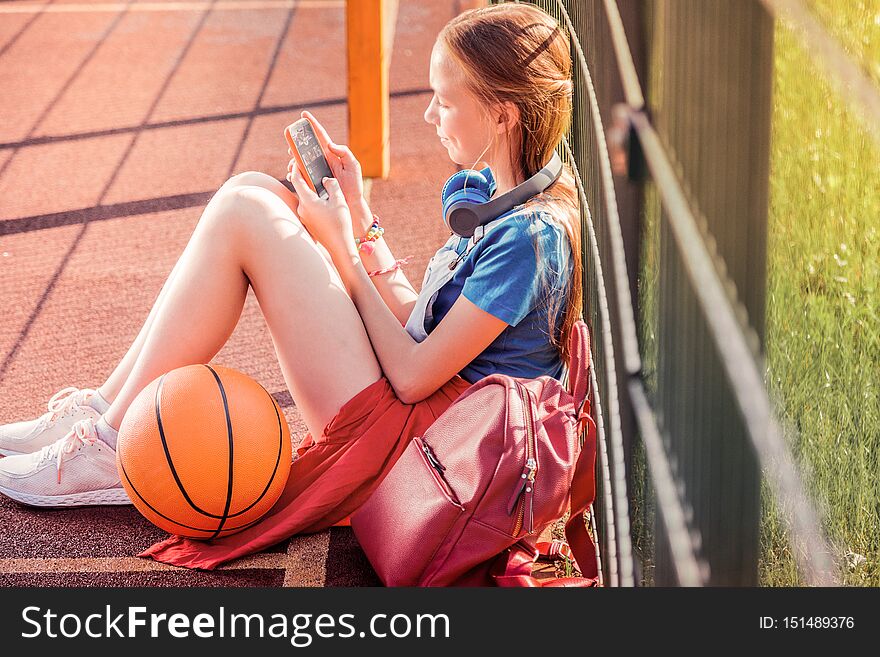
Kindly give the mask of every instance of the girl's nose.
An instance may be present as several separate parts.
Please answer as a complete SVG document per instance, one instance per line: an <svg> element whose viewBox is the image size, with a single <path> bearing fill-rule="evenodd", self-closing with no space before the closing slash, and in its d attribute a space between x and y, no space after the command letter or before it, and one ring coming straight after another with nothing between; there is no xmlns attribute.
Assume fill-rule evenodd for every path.
<svg viewBox="0 0 880 657"><path fill-rule="evenodd" d="M434 120L434 111L433 113L434 102L433 97L429 104L424 113L423 117L426 122L430 124L437 124Z"/></svg>

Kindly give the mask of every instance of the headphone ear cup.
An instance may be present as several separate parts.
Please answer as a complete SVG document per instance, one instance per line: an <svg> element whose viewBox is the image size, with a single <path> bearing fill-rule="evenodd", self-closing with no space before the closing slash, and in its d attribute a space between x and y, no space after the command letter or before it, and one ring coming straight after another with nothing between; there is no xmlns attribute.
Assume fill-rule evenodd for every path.
<svg viewBox="0 0 880 657"><path fill-rule="evenodd" d="M457 233L449 221L450 211L454 205L459 203L470 204L481 204L489 201L491 194L491 182L479 171L469 169L456 172L445 183L441 193L444 221L450 229Z"/></svg>
<svg viewBox="0 0 880 657"><path fill-rule="evenodd" d="M458 192L463 191L471 193L480 194L487 201L491 196L489 180L481 172L474 170L462 170L449 177L442 190L442 202L445 207L451 201L451 197Z"/></svg>
<svg viewBox="0 0 880 657"><path fill-rule="evenodd" d="M447 202L444 215L444 222L450 230L461 237L468 237L472 236L477 225L480 221L479 209L488 201L484 194L467 189L457 192L451 196Z"/></svg>

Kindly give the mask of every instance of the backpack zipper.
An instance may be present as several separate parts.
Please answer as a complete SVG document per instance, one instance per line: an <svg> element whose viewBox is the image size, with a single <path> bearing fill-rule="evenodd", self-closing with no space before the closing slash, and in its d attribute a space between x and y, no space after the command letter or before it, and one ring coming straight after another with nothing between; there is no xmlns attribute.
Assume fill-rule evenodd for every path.
<svg viewBox="0 0 880 657"><path fill-rule="evenodd" d="M422 445L422 450L430 464L442 477L446 468L439 461L428 443L422 439L421 443Z"/></svg>
<svg viewBox="0 0 880 657"><path fill-rule="evenodd" d="M447 468L441 464L431 446L421 437L416 437L413 439L417 442L427 464L431 468L437 473L435 479L438 485L455 505L461 506L460 501L449 483L445 477L444 473Z"/></svg>
<svg viewBox="0 0 880 657"><path fill-rule="evenodd" d="M533 503L535 480L537 470L535 436L531 407L526 398L528 393L519 382L515 382L523 402L525 413L527 437L526 444L526 461L517 487L508 503L508 515L512 512L518 501L516 520L512 534L516 536L521 530L526 519L526 509L528 509L527 528L529 533L534 532L533 521Z"/></svg>

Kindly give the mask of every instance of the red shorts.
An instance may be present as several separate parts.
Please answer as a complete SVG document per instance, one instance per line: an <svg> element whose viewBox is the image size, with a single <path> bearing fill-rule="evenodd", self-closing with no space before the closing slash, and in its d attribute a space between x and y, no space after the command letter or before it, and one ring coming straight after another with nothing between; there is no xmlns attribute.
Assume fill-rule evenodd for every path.
<svg viewBox="0 0 880 657"><path fill-rule="evenodd" d="M194 541L176 536L153 546L140 555L175 565L211 569L229 560L264 549L294 534L319 532L335 524L346 524L348 517L365 501L394 464L414 436L420 435L471 385L457 375L428 397L414 404L405 404L399 400L387 379L383 376L346 402L316 440L308 433L296 452L285 489L277 503L259 523L239 533L210 542Z"/></svg>

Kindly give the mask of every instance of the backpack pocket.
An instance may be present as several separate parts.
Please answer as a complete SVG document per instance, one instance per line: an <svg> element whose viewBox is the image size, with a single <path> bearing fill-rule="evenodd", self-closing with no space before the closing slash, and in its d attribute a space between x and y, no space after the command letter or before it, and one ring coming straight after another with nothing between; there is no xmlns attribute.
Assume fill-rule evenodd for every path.
<svg viewBox="0 0 880 657"><path fill-rule="evenodd" d="M417 444L424 462L427 464L436 483L450 503L458 507L463 509L455 493L446 479L444 475L445 468L439 461L429 444L420 437L414 437L413 442Z"/></svg>
<svg viewBox="0 0 880 657"><path fill-rule="evenodd" d="M420 437L415 437L371 497L356 514L352 523L357 539L381 580L390 586L415 586L429 563L465 510L455 493L443 475L443 468L430 448Z"/></svg>

